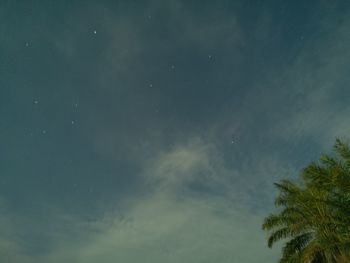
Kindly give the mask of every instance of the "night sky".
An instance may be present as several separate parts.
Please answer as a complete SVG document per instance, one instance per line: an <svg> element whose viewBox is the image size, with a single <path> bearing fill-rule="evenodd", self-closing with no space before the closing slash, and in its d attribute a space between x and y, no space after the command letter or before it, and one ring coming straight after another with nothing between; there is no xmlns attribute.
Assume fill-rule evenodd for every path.
<svg viewBox="0 0 350 263"><path fill-rule="evenodd" d="M304 1L234 0L202 1L168 0L132 1L0 0L0 261L5 263L134 263L138 262L153 263L249 263L276 262L280 254L278 246L272 250L267 248L266 235L261 229L262 219L274 210L274 182L284 178L297 178L299 171L309 162L330 151L336 137L348 139L350 131L350 1Z"/></svg>

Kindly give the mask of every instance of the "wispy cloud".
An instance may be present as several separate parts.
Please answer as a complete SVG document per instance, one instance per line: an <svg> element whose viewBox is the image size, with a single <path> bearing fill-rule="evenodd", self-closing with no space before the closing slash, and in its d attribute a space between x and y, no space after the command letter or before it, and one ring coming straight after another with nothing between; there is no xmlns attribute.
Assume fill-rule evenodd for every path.
<svg viewBox="0 0 350 263"><path fill-rule="evenodd" d="M222 160L215 153L215 146L205 142L195 137L184 144L178 145L170 150L161 152L145 164L142 174L147 190L141 193L131 193L124 208L110 212L93 223L76 218L62 217L55 220L55 224L61 225L58 233L50 233L55 240L45 256L32 255L22 259L21 262L59 262L66 261L78 263L89 262L134 262L138 261L149 262L211 262L215 261L226 262L238 261L243 262L254 262L269 261L276 257L276 251L269 251L265 246L264 236L260 230L261 218L260 214L253 215L241 206L236 206L232 201L233 196L239 198L240 192L235 192L240 185L234 185L234 181L230 179ZM8 252L11 260L18 255L17 243L7 245L13 247ZM212 190L207 192L190 188L197 184ZM256 253L260 254L259 258L254 257ZM13 225L8 230L14 231ZM220 196L216 193L222 190ZM222 196L225 191L228 196ZM229 194L230 189L233 193Z"/></svg>
<svg viewBox="0 0 350 263"><path fill-rule="evenodd" d="M350 111L348 100L350 78L348 76L349 66L348 62L350 57L349 47L350 41L348 34L350 27L350 19L338 20L331 11L321 22L324 30L314 37L309 39L305 35L305 45L292 64L283 72L282 77L278 82L282 89L284 89L286 94L294 95L286 98L287 100L293 98L294 102L290 105L291 107L283 120L275 125L275 135L288 140L293 139L308 138L314 141L318 141L323 151L328 149L333 143L335 137L348 136L350 129L348 118ZM330 9L335 8L331 4Z"/></svg>
<svg viewBox="0 0 350 263"><path fill-rule="evenodd" d="M146 165L143 175L150 186L150 191L142 194L134 193L132 198L128 200L128 208L122 211L115 211L116 215L111 215L98 223L99 231L90 235L87 239L66 250L59 247L55 248L47 260L53 263L55 258L59 260L69 260L73 262L113 262L117 261L128 262L210 262L214 261L227 262L237 261L242 262L259 262L272 260L276 253L266 249L264 237L260 230L261 216L257 215L253 216L239 207L232 205L231 200L212 194L198 192L196 195L186 194L186 189L190 184L198 182L206 184L210 187L217 183L218 177L223 176L218 170L225 167L217 167L216 155L211 155L213 146L202 142L198 139L193 139L188 144L179 146L168 152L161 153ZM254 256L259 251L259 260ZM225 182L225 178L221 178L222 183L222 187Z"/></svg>

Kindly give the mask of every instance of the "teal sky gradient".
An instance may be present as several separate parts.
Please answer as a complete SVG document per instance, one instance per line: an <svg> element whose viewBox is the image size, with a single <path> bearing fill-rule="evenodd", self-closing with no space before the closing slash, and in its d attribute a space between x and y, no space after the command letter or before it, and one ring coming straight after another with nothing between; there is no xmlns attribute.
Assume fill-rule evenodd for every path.
<svg viewBox="0 0 350 263"><path fill-rule="evenodd" d="M186 263L233 262L245 263L276 262L279 255L278 247L271 250L267 248L266 235L261 229L262 219L273 210L274 182L283 178L296 178L301 168L324 152L329 152L336 137L349 138L350 4L346 1L169 1L0 1L0 262L19 263L160 262L182 262Z"/></svg>

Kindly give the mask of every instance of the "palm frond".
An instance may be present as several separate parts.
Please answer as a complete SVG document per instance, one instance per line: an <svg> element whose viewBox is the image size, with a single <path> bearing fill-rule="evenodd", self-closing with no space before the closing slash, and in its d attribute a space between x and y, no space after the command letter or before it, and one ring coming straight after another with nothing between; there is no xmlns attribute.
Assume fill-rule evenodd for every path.
<svg viewBox="0 0 350 263"><path fill-rule="evenodd" d="M275 199L275 204L281 211L276 214L271 214L265 218L262 227L265 230L270 232L268 239L268 247L272 247L274 243L284 239L287 240L282 252L281 263L340 263L350 262L350 149L348 145L337 139L334 147L335 155L322 155L318 163L313 162L304 168L300 174L300 180L297 184L289 180L283 180L274 184L280 192Z"/></svg>
<svg viewBox="0 0 350 263"><path fill-rule="evenodd" d="M284 239L292 236L292 232L291 231L288 227L284 227L284 228L279 229L275 231L269 236L268 241L268 247L271 248L273 244L282 239Z"/></svg>

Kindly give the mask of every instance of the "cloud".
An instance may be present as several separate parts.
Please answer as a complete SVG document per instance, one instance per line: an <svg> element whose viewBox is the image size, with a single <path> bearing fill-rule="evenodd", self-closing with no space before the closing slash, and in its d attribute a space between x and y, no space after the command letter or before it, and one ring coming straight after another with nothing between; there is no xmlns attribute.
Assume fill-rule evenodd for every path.
<svg viewBox="0 0 350 263"><path fill-rule="evenodd" d="M6 205L4 201L0 197L0 260L4 262L21 262L30 263L34 262L32 258L26 254L25 247L20 237L19 233L16 232L17 224L10 212L6 209Z"/></svg>
<svg viewBox="0 0 350 263"><path fill-rule="evenodd" d="M286 114L284 119L275 125L273 135L289 140L294 139L299 140L303 138L308 138L317 142L323 150L329 149L334 142L335 137L341 137L348 136L350 129L348 118L350 111L348 100L347 92L350 80L348 76L350 53L348 49L350 41L347 33L350 27L350 19L339 20L330 13L321 22L323 31L318 34L309 40L305 39L305 45L292 64L281 74L282 78L277 83L282 86L281 89L284 93L283 99L291 106ZM276 92L281 95L281 90Z"/></svg>
<svg viewBox="0 0 350 263"><path fill-rule="evenodd" d="M266 262L273 261L276 257L276 251L267 250L264 235L260 229L262 215L257 213L252 214L249 210L235 204L232 200L234 196L238 197L242 192L233 193L239 189L239 185L233 185L219 155L214 154L216 151L215 146L198 138L193 138L186 143L180 144L167 151L162 151L152 159L148 160L144 167L142 174L145 185L142 192L131 193L124 206L100 217L97 221L88 221L63 215L53 220L52 224L60 226L50 234L53 241L45 255L32 255L17 261L14 257L18 255L16 244L9 244L12 248L9 252L14 262L46 262L53 263L60 262L85 263L100 262L104 263L115 262L186 262L190 263L203 262ZM204 191L192 187L197 184L213 190ZM9 229L15 231L13 225ZM229 194L230 190L234 192Z"/></svg>
<svg viewBox="0 0 350 263"><path fill-rule="evenodd" d="M179 190L179 188L194 181L199 181L209 183L207 179L217 176L215 169L213 161L215 159L214 155L209 156L214 153L214 146L212 145L203 143L199 138L194 138L184 145L178 145L166 152L160 152L157 157L149 162L146 166L145 176L147 177L147 180L154 184L155 183L159 186L167 188L167 190Z"/></svg>
<svg viewBox="0 0 350 263"><path fill-rule="evenodd" d="M210 153L213 151L212 146L204 143L198 139L192 139L188 144L175 147L172 151L161 153L146 166L144 175L148 183L152 185L151 191L142 195L135 193L135 198L128 201L128 208L122 212L122 216L111 215L99 222L99 229L98 233L93 234L84 241L70 249L59 249L49 256L46 262L54 262L53 257L59 260L70 260L70 262L117 262L197 262L267 262L276 257L275 252L266 249L264 236L260 230L261 216L252 216L249 212L233 206L230 201L220 196L203 194L192 195L182 194L187 186L197 180L210 184L216 180L202 174L210 172L214 177L221 175L215 172ZM256 254L261 255L256 258Z"/></svg>
<svg viewBox="0 0 350 263"><path fill-rule="evenodd" d="M128 215L128 220L115 223L107 226L103 233L98 234L93 240L78 250L77 262L113 262L117 261L130 262L140 261L147 262L211 262L215 261L226 262L238 261L243 262L261 262L263 257L266 261L273 258L273 254L265 248L265 241L259 230L260 218L254 218L236 211L228 212L221 215L214 210L213 204L200 202L192 200L177 200L167 195L157 194L141 202L132 208ZM258 250L263 255L258 259L254 258ZM254 254L249 253L254 250Z"/></svg>

